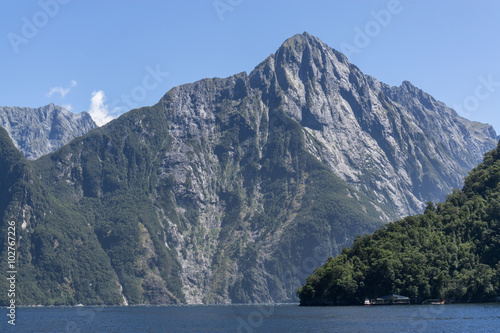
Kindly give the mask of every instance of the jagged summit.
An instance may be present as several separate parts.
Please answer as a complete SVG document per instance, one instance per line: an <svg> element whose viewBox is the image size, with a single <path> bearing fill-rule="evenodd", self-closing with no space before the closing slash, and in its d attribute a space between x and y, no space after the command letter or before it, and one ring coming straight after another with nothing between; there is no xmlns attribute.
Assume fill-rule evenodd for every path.
<svg viewBox="0 0 500 333"><path fill-rule="evenodd" d="M97 126L87 112L75 114L60 106L51 103L45 106L37 108L17 107L0 107L0 126L4 127L11 137L16 147L29 159L36 159L41 156L47 154L56 150L73 139L86 133Z"/></svg>
<svg viewBox="0 0 500 333"><path fill-rule="evenodd" d="M427 200L440 201L454 188L459 187L467 172L481 160L482 154L496 145L496 133L490 125L477 126L458 116L456 112L406 80L398 87L391 87L363 73L341 53L331 48L312 35L304 33L295 35L284 42L267 65L266 70L253 72L254 77L267 77L267 85L276 86L282 95L281 105L284 111L303 126L314 140L309 141L310 149L338 175L345 181L378 200L394 206L401 216L421 212ZM372 152L368 155L356 153L368 149ZM314 141L322 143L319 149Z"/></svg>
<svg viewBox="0 0 500 333"><path fill-rule="evenodd" d="M306 32L296 34L293 36L287 39L282 43L281 47L292 47L303 46L300 48L305 49L306 44L307 45L313 48L327 49L331 49L337 53L342 54L344 59L347 61L347 57L346 57L340 52L330 47L319 38L305 31Z"/></svg>

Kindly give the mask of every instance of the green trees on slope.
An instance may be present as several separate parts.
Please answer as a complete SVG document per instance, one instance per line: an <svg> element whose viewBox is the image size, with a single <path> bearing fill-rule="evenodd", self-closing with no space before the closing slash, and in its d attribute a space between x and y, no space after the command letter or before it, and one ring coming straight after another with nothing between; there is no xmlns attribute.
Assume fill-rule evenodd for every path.
<svg viewBox="0 0 500 333"><path fill-rule="evenodd" d="M500 143L496 149L486 154L482 163L469 173L463 189L454 191L444 203L429 203L423 214L406 218L398 222L388 224L372 234L357 238L352 247L344 249L341 255L330 259L307 278L305 285L297 291L301 305L325 305L360 304L364 298L396 293L411 297L434 298L444 298L454 301L470 302L491 301L500 296Z"/></svg>

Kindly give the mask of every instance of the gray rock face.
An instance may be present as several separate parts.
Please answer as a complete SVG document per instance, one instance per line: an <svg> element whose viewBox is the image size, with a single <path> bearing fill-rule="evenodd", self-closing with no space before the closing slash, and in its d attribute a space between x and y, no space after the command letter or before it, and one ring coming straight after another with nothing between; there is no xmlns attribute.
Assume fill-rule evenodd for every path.
<svg viewBox="0 0 500 333"><path fill-rule="evenodd" d="M278 51L263 62L249 75L242 73L225 80L205 80L173 89L168 95L166 106L171 109L169 123L175 149L166 155L164 164L175 166L165 170L164 178L171 174L177 179L176 198L190 197L200 208L200 216L207 230L220 228L221 202L211 185L221 180L227 188L238 181L234 174L227 174L220 180L220 164L214 152L196 153L190 142L208 142L215 146L220 135L217 131L217 93L226 90L228 102L245 95L251 101L246 105L244 117L263 143L267 140L267 131L259 132L263 115L273 108L279 108L302 125L309 151L328 166L341 179L365 194L375 202L389 206L397 217L421 213L427 201L441 201L455 188L460 188L467 173L482 160L483 154L496 146L496 133L491 126L469 121L458 116L456 112L408 82L404 82L400 87L391 87L365 75L342 54L332 49L313 36L306 33L288 39ZM189 302L200 302L209 291L204 286L209 286L212 258L210 251L189 252L188 256L179 256L183 269L182 278L186 297ZM292 295L273 295L268 288L262 295L253 294L257 301L284 300ZM279 241L279 235L273 235L264 242L263 248L272 249ZM395 218L379 209L380 218L388 221ZM260 259L263 263L275 254L270 250ZM192 175L191 190L183 185L188 176ZM326 253L340 250L329 243ZM177 242L179 254L185 248L182 242ZM261 282L273 273L266 272L261 278ZM257 191L253 194L258 198L265 195ZM223 295L226 302L232 295ZM181 239L183 235L177 234L175 239Z"/></svg>
<svg viewBox="0 0 500 333"><path fill-rule="evenodd" d="M16 107L0 107L0 125L6 129L13 141L16 147L29 159L36 159L41 156L47 154L56 150L73 139L86 133L97 126L88 113L84 112L78 114L74 114L62 107L50 104L46 106L38 108Z"/></svg>
<svg viewBox="0 0 500 333"><path fill-rule="evenodd" d="M280 110L301 124L308 150L344 181L369 197L378 213L377 218L387 221L422 212L427 201L440 201L455 188L460 188L467 173L482 160L483 154L496 146L496 133L491 126L469 121L458 116L455 111L405 81L400 87L391 87L365 75L344 56L305 32L291 38L249 74L241 73L226 79L208 79L172 89L160 103L166 110L173 149L163 157L161 178L166 179L171 176L176 180L173 191L177 200L177 214L182 215L191 207L197 207L201 225L187 226L191 231L183 233L165 216L163 221L182 266L181 278L188 303L204 302L213 292L214 275L221 272L214 268L214 253L209 249L221 246L216 234L207 231L221 230L226 203L218 193L222 189L229 192L243 182L241 172L244 155L255 154L261 159L265 154L266 145L272 135L265 123L275 110ZM217 295L216 302L255 302L293 300L293 288L288 288L281 283L269 284L278 274L269 268L271 259L279 257L275 250L295 222L291 221L290 225L261 239L254 285L245 298L236 297L229 286L226 293ZM255 142L240 140L240 146L232 144L225 153L226 162L222 163L216 149L225 136L221 129L236 127L258 138ZM332 235L328 239L320 239L313 249L335 254L352 241L351 235L341 240ZM262 184L252 190L253 204L240 214L251 214L264 209L263 199L266 195ZM236 261L229 274L237 286L245 283L245 274ZM185 238L201 232L206 240L201 247L194 244L186 245ZM258 232L247 235L250 242L260 237ZM234 110L228 115L221 116L225 108ZM390 213L380 207L391 207ZM304 256L296 264L303 264Z"/></svg>
<svg viewBox="0 0 500 333"><path fill-rule="evenodd" d="M345 56L329 47L311 35L306 33L292 37L265 63L276 72L277 81L285 100L284 110L303 125L310 138L310 150L333 170L340 178L377 201L387 204L394 209L399 217L422 212L426 201L442 201L453 188L461 188L463 180L470 170L480 162L484 153L496 147L497 137L492 126L470 121L458 116L456 112L406 81L399 87L391 87L363 73L355 66L349 63Z"/></svg>

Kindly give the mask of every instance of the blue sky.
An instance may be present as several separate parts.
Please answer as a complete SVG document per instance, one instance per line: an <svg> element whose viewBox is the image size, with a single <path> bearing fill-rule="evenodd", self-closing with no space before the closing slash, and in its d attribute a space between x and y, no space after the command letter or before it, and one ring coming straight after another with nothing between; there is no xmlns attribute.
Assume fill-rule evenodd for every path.
<svg viewBox="0 0 500 333"><path fill-rule="evenodd" d="M37 1L3 1L0 6L0 71L1 77L0 106L20 106L37 107L52 103L67 106L74 112L91 111L100 124L137 106L154 105L171 87L209 77L225 77L244 71L249 72L291 36L307 31L348 56L363 72L391 85L400 85L403 80L407 80L452 107L469 119L490 123L500 133L500 2L495 0L471 1L390 0L354 1L285 0L265 1L252 0L149 1L41 0Z"/></svg>

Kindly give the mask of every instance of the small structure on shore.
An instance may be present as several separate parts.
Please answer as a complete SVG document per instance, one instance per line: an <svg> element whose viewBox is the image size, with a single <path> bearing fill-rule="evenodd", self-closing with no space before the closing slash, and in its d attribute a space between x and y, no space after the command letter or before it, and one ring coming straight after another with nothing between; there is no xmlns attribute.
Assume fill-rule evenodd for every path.
<svg viewBox="0 0 500 333"><path fill-rule="evenodd" d="M397 295L395 294L391 294L393 295L388 295L380 297L375 298L370 300L370 305L405 305L410 304L410 298L406 296ZM366 299L365 301L365 305L367 305Z"/></svg>

